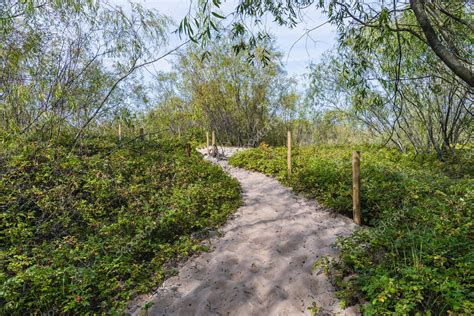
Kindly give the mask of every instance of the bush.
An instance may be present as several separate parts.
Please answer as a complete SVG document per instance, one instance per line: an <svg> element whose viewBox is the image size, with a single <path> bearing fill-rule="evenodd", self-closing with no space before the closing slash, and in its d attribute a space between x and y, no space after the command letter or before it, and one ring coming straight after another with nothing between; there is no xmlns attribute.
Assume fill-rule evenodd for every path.
<svg viewBox="0 0 474 316"><path fill-rule="evenodd" d="M134 295L145 292L158 285L172 270L167 268L171 263L200 249L198 237L208 228L221 224L238 206L240 202L238 182L224 174L220 168L205 161L194 151L190 157L185 157L184 144L171 141L132 142L121 147L112 140L94 138L86 141L81 150L72 151L60 144L51 144L45 147L33 142L21 144L5 144L0 151L0 190L1 230L0 314L13 314L119 312Z"/></svg>
<svg viewBox="0 0 474 316"><path fill-rule="evenodd" d="M417 312L438 314L457 313L472 314L474 310L474 274L474 251L473 230L474 194L473 161L468 160L446 163L440 162L431 157L416 158L410 154L402 154L394 150L363 147L361 162L362 185L361 189L363 218L367 226L356 231L353 236L337 241L342 256L333 265L335 269L333 276L338 287L340 298L348 304L367 301L363 308L365 314L374 315L394 313L399 314L413 314ZM284 148L271 149L266 147L241 152L231 158L231 164L275 176L296 191L318 199L323 205L350 216L352 207L351 194L351 148L342 146L314 148L296 148L293 153L294 163L292 175L288 176L286 169L286 152Z"/></svg>

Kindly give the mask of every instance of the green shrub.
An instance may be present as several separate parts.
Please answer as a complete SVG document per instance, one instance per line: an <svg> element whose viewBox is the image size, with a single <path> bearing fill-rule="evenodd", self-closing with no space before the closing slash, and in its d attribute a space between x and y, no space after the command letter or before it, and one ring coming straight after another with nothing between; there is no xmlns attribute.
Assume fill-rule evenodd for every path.
<svg viewBox="0 0 474 316"><path fill-rule="evenodd" d="M152 141L127 143L120 148L112 139L87 139L81 149L73 151L59 144L51 144L45 147L32 142L20 144L6 143L1 149L0 189L1 231L0 314L63 313L81 314L95 312L116 312L122 310L129 299L138 293L143 293L156 286L171 272L165 266L200 249L198 237L208 228L223 223L229 214L237 208L240 202L238 182L224 174L220 168L205 161L194 151L190 157L185 156L184 144L171 141L156 142Z"/></svg>
<svg viewBox="0 0 474 316"><path fill-rule="evenodd" d="M361 162L361 201L364 221L367 226L358 230L350 238L342 238L337 242L342 255L334 265L334 279L339 289L339 296L346 304L367 301L363 308L364 313L369 315L426 313L439 314L455 313L468 315L474 313L474 242L473 238L474 194L473 161L465 160L442 163L430 157L421 158L387 149L363 147ZM313 148L296 148L293 153L294 161L292 176L288 176L286 169L286 152L284 148L257 148L239 153L231 158L231 164L275 176L296 191L317 199L324 205L349 216L352 208L351 191L351 147L326 147Z"/></svg>

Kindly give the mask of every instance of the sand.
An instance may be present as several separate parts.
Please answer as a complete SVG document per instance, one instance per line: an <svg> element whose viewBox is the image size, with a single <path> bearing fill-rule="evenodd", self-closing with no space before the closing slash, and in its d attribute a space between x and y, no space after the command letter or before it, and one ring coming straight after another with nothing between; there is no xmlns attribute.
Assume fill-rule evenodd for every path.
<svg viewBox="0 0 474 316"><path fill-rule="evenodd" d="M128 312L133 315L144 315L144 304L151 305L146 314L153 315L312 315L307 308L315 304L319 307L319 315L358 315L357 307L342 310L327 276L321 271L312 271L312 266L315 261L324 256L336 257L338 252L332 246L338 236L348 236L356 228L350 219L327 211L315 201L300 197L274 179L257 172L251 172L229 166L225 158L216 159L205 156L206 158L218 164L241 183L243 191L243 204L220 230L220 234L210 239L211 250L191 258L179 268L179 274L168 279L153 293L141 297L131 303ZM234 148L224 148L224 152L227 156L240 149Z"/></svg>

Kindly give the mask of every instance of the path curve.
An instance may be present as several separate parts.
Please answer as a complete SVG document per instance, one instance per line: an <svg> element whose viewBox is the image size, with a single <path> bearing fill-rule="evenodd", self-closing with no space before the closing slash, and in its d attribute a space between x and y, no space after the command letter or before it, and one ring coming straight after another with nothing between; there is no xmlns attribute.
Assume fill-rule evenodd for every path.
<svg viewBox="0 0 474 316"><path fill-rule="evenodd" d="M311 315L307 308L315 302L323 314L358 315L356 308L341 310L333 288L324 273L312 273L312 264L323 256L337 256L336 250L331 246L338 236L347 236L354 230L355 226L350 219L328 212L314 201L297 196L288 188L283 186L276 180L257 172L252 172L229 166L227 161L205 157L219 165L240 182L243 190L243 204L221 229L222 235L211 239L212 250L190 259L181 267L177 275L166 280L155 293L139 298L128 312L134 315L143 314L142 307L147 303L152 303L147 315ZM228 147L226 155L236 150Z"/></svg>

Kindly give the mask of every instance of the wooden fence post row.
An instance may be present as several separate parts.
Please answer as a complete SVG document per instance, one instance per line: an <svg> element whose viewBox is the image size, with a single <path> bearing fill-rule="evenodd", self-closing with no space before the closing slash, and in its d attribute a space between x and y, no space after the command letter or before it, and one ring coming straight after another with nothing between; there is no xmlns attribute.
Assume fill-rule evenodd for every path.
<svg viewBox="0 0 474 316"><path fill-rule="evenodd" d="M353 181L353 219L356 224L359 225L361 224L361 216L360 193L360 151L353 151L352 158Z"/></svg>
<svg viewBox="0 0 474 316"><path fill-rule="evenodd" d="M292 164L291 147L291 131L288 130L287 139L287 145L288 149L287 158L288 174L291 174L292 170Z"/></svg>

